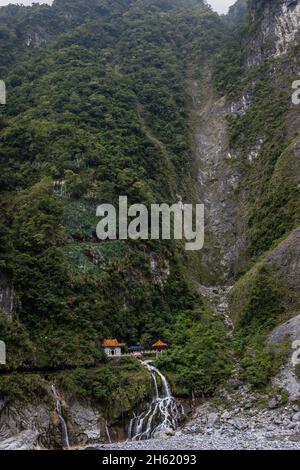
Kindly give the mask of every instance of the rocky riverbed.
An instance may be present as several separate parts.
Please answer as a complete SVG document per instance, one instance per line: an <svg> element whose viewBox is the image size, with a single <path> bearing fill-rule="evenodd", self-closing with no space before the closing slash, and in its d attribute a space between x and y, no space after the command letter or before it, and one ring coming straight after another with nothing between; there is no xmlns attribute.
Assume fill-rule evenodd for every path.
<svg viewBox="0 0 300 470"><path fill-rule="evenodd" d="M278 437L270 438L261 434L246 432L234 432L234 436L227 436L220 432L215 431L210 435L200 435L202 434L189 435L184 433L171 437L167 440L163 440L155 439L146 441L121 443L116 445L101 445L93 447L99 450L176 450L300 450L300 443L288 438ZM299 438L300 441L300 433Z"/></svg>
<svg viewBox="0 0 300 470"><path fill-rule="evenodd" d="M101 450L119 449L120 450L187 450L228 450L251 449L249 450L277 449L286 450L291 449L300 450L300 414L298 414L299 423L289 419L285 425L279 423L280 419L275 419L268 417L268 423L260 423L256 418L244 419L237 417L230 420L230 422L224 423L224 418L221 418L218 414L209 416L212 420L220 418L222 424L209 428L207 427L203 428L202 420L196 420L191 424L186 426L172 436L165 436L164 438L141 441L129 441L120 443L105 445L96 445L92 447Z"/></svg>
<svg viewBox="0 0 300 470"><path fill-rule="evenodd" d="M293 449L300 450L300 406L296 403L283 404L281 396L275 394L263 397L252 393L247 387L243 387L238 393L229 395L224 392L222 405L211 402L204 403L196 409L192 418L180 430L167 432L158 439L153 439L141 441L128 441L114 444L89 446L88 448L95 448L101 450L117 449L128 450L138 449L143 450L218 450L231 450L248 449L252 450L275 449Z"/></svg>
<svg viewBox="0 0 300 470"><path fill-rule="evenodd" d="M82 445L81 449L114 450L133 450L137 449L144 450L233 450L246 449L257 450L270 449L279 450L291 449L300 450L300 408L299 401L286 403L284 397L279 393L275 393L263 395L254 393L246 386L241 386L233 382L231 387L238 387L230 392L224 388L218 395L218 400L207 401L196 407L192 415L177 431L169 430L160 434L158 438L139 441L132 440L108 444L100 443L100 439L94 439L94 444ZM45 449L49 448L46 441L42 442L35 426L28 425L26 429L1 441L0 450L17 449Z"/></svg>

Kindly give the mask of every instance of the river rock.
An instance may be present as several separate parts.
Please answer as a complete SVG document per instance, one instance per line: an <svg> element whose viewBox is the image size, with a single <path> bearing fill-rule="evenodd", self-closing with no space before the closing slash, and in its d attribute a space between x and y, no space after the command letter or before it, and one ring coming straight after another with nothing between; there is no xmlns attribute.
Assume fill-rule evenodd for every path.
<svg viewBox="0 0 300 470"><path fill-rule="evenodd" d="M175 433L173 429L169 428L168 429L162 430L155 433L154 436L155 439L167 439L175 435Z"/></svg>
<svg viewBox="0 0 300 470"><path fill-rule="evenodd" d="M230 419L231 415L229 412L229 411L226 410L223 414L222 412L221 418L224 420L226 420Z"/></svg>
<svg viewBox="0 0 300 470"><path fill-rule="evenodd" d="M239 418L233 418L231 421L232 425L237 429L239 430L243 430L243 429L247 428L247 423L246 423L242 420Z"/></svg>
<svg viewBox="0 0 300 470"><path fill-rule="evenodd" d="M294 414L292 418L293 422L300 422L300 412L298 412Z"/></svg>
<svg viewBox="0 0 300 470"><path fill-rule="evenodd" d="M218 413L212 412L213 413L209 413L209 415L207 417L207 427L210 429L215 427L219 425L220 425L220 415Z"/></svg>
<svg viewBox="0 0 300 470"><path fill-rule="evenodd" d="M273 409L277 408L280 404L281 400L281 397L277 395L275 395L270 397L268 403L268 407L269 409Z"/></svg>
<svg viewBox="0 0 300 470"><path fill-rule="evenodd" d="M282 419L280 417L276 416L275 416L273 420L274 424L279 426L280 425L282 424Z"/></svg>

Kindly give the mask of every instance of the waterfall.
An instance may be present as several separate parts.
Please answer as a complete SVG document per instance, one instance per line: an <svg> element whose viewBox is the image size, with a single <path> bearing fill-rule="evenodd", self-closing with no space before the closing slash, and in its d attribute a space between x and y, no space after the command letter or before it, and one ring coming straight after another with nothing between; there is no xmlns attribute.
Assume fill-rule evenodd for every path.
<svg viewBox="0 0 300 470"><path fill-rule="evenodd" d="M107 421L105 421L105 428L107 436L109 443L112 443L109 430L107 423Z"/></svg>
<svg viewBox="0 0 300 470"><path fill-rule="evenodd" d="M180 419L183 414L183 409L179 410L177 406L176 401L172 396L170 386L165 376L155 367L151 363L151 361L140 361L148 370L151 376L153 385L153 395L152 400L147 409L138 416L134 415L129 424L128 431L128 439L137 440L149 439L157 436L161 433L176 430ZM161 380L162 386L159 388L157 380L158 376Z"/></svg>
<svg viewBox="0 0 300 470"><path fill-rule="evenodd" d="M56 399L56 411L58 415L61 424L62 434L63 448L69 449L70 445L69 444L69 439L67 426L64 418L62 414L61 403L61 397L59 393L56 389L54 385L52 384L51 386L52 392Z"/></svg>

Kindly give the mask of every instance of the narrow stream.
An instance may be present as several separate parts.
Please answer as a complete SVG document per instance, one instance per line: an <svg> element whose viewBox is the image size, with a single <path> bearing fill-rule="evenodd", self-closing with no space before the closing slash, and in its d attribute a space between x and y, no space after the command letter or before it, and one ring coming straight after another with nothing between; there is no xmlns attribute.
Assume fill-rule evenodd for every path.
<svg viewBox="0 0 300 470"><path fill-rule="evenodd" d="M177 406L175 398L172 396L170 386L165 376L155 367L151 363L151 361L141 361L142 365L146 367L151 376L153 385L153 395L152 400L147 409L142 412L139 416L134 415L129 424L128 431L128 439L135 440L142 440L157 437L162 433L172 432L176 430L183 413ZM162 382L160 387L158 383L158 376Z"/></svg>

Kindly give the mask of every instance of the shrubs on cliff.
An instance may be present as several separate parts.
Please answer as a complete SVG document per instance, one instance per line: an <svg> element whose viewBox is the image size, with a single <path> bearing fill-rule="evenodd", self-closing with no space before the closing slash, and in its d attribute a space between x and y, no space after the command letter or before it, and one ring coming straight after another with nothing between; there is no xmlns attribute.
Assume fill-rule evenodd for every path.
<svg viewBox="0 0 300 470"><path fill-rule="evenodd" d="M103 364L99 367L94 369L79 368L75 370L49 373L17 373L0 377L0 395L5 398L26 402L30 402L38 400L46 402L54 406L53 402L54 398L51 389L52 382L56 384L59 391L71 401L75 398L86 402L93 400L103 412L106 419L114 419L119 418L138 406L142 401L149 398L152 394L152 386L149 374L134 358L123 358L119 364Z"/></svg>
<svg viewBox="0 0 300 470"><path fill-rule="evenodd" d="M106 250L95 237L95 209L100 202L117 203L119 195L126 194L131 202L175 202L176 195L193 198L190 136L188 124L187 49L198 65L203 54L212 53L222 40L224 27L217 15L199 1L153 2L89 2L60 0L51 7L7 7L0 11L7 20L7 30L2 36L12 54L7 58L4 69L9 98L5 107L1 108L0 169L1 197L5 198L4 217L12 243L3 254L9 261L18 302L18 317L35 349L30 362L36 365L56 367L92 365L102 360L98 342L100 338L112 336L131 343L138 342L143 336L151 344L158 336L165 337L167 327L180 311L183 316L198 302L184 278L182 265L185 261L179 245L125 242ZM19 22L32 25L43 45L32 42L27 47ZM158 273L151 269L152 256L158 259ZM168 266L168 273L164 275L160 266ZM20 35L14 38L16 29Z"/></svg>
<svg viewBox="0 0 300 470"><path fill-rule="evenodd" d="M161 356L158 362L159 366L163 369L173 382L175 393L200 396L210 395L214 393L217 386L219 385L229 377L232 365L232 353L227 329L222 318L216 316L209 310L203 309L203 311L196 311L190 314L189 318L182 316L178 316L177 320L169 332L172 347L171 351Z"/></svg>
<svg viewBox="0 0 300 470"><path fill-rule="evenodd" d="M233 308L236 310L236 321L234 341L242 370L241 374L243 378L256 387L262 387L267 385L271 377L278 371L279 367L285 360L285 355L283 350L279 351L274 349L268 339L268 337L274 327L284 319L285 307L283 302L285 290L282 280L277 277L275 266L264 264L258 267L253 276L247 274L234 288L231 296Z"/></svg>

